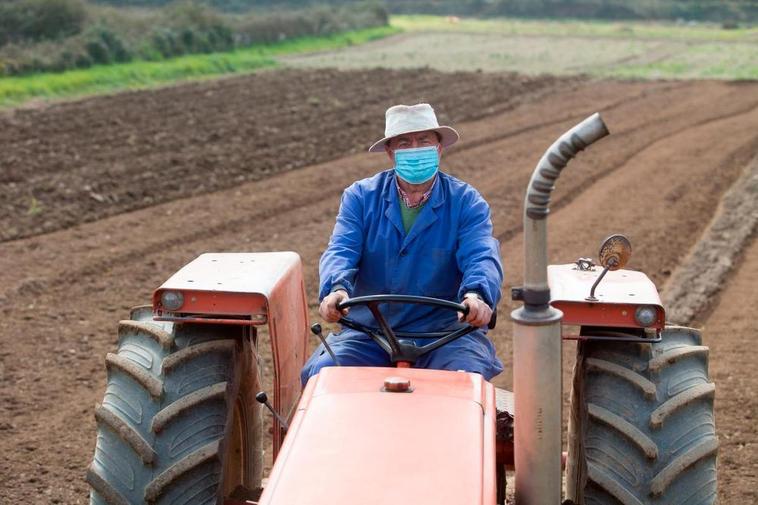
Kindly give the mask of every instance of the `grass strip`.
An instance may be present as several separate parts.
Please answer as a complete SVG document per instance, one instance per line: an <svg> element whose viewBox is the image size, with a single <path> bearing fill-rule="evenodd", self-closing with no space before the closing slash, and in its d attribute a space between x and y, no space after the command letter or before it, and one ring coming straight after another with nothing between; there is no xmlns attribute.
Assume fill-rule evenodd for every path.
<svg viewBox="0 0 758 505"><path fill-rule="evenodd" d="M529 74L549 73L563 75L587 74L599 77L633 79L705 79L754 80L758 78L758 27L727 30L715 24L692 25L657 22L628 22L557 20L528 20L508 18L473 19L420 16L394 16L390 23L408 33L416 33L431 48L423 53L427 60L437 56L438 39L449 39L451 46L433 68L448 70L473 70L481 68L490 71L513 71ZM412 36L405 39L405 50L411 54Z"/></svg>
<svg viewBox="0 0 758 505"><path fill-rule="evenodd" d="M658 39L689 41L731 41L758 42L758 27L723 30L720 25L709 23L692 24L668 22L612 21L596 20L539 20L508 18L490 18L486 19L468 18L457 18L427 15L398 15L391 18L391 25L406 31L443 31L493 33L509 35L531 35L583 37L600 37L649 40Z"/></svg>
<svg viewBox="0 0 758 505"><path fill-rule="evenodd" d="M86 69L69 71L61 73L45 73L16 77L0 78L0 107L16 106L34 99L69 98L132 89L139 89L176 82L239 73L246 73L277 65L276 56L291 54L332 50L364 43L398 33L401 29L393 25L341 33L322 37L304 37L269 45L259 45L230 52L185 56L163 61L138 61L122 64L96 66Z"/></svg>

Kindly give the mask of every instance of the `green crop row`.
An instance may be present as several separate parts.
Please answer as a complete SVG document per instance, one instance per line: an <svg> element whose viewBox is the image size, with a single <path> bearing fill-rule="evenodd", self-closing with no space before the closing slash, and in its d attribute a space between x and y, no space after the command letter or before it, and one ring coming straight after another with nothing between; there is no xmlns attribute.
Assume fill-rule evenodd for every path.
<svg viewBox="0 0 758 505"><path fill-rule="evenodd" d="M454 18L430 15L392 15L392 25L408 31L464 32L473 33L492 33L519 36L578 37L599 37L615 39L690 41L710 41L755 42L758 38L758 27L744 27L732 29L723 29L718 25L703 23L692 24L688 23L623 21L579 20L536 20L512 18Z"/></svg>
<svg viewBox="0 0 758 505"><path fill-rule="evenodd" d="M138 61L120 64L95 66L91 68L60 73L49 73L26 76L0 78L0 107L14 106L32 99L71 97L145 87L184 80L247 72L276 65L276 56L287 54L330 50L360 44L399 32L397 28L386 26L320 37L304 37L269 45L259 45L226 53L202 55L190 55L159 62Z"/></svg>

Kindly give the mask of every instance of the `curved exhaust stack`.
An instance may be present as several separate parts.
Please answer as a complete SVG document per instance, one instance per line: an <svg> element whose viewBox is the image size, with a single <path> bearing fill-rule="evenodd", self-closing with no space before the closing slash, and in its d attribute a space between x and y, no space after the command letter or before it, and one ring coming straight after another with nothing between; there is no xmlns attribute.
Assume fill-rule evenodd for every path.
<svg viewBox="0 0 758 505"><path fill-rule="evenodd" d="M561 352L562 346L560 324L562 313L549 305L550 295L547 279L547 219L551 194L563 169L576 154L609 133L599 114L595 113L566 132L548 148L533 172L525 197L524 226L525 263L523 288L514 299L522 300L525 304L511 313L514 324L514 387L516 420L514 429L516 479L515 496L517 505L558 505L561 501L561 443L562 427L561 423L562 393Z"/></svg>
<svg viewBox="0 0 758 505"><path fill-rule="evenodd" d="M537 164L528 186L524 207L524 231L525 253L524 289L539 292L548 290L547 281L547 242L546 219L549 213L549 206L551 194L555 187L555 183L568 162L589 145L608 135L609 131L597 112L565 133L549 147ZM549 303L549 296L543 304ZM524 300L528 304L530 300Z"/></svg>

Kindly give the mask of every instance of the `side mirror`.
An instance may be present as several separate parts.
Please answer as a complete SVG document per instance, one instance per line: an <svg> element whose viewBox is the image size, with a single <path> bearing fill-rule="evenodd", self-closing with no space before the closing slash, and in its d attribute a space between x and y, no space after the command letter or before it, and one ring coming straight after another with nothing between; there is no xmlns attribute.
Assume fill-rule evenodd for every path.
<svg viewBox="0 0 758 505"><path fill-rule="evenodd" d="M630 241L623 235L617 233L606 238L601 245L598 255L599 264L608 270L613 271L623 268L628 262L631 256L632 249Z"/></svg>
<svg viewBox="0 0 758 505"><path fill-rule="evenodd" d="M614 271L623 268L627 263L631 255L631 243L624 235L614 234L605 239L601 245L598 255L599 264L605 268L598 277L591 288L590 295L584 299L591 302L599 301L594 295L597 287L608 271Z"/></svg>

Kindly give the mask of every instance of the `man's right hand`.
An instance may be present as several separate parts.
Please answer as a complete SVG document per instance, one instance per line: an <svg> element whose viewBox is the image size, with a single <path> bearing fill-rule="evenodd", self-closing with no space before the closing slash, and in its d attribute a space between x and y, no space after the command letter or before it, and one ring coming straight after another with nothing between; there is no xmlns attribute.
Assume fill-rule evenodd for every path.
<svg viewBox="0 0 758 505"><path fill-rule="evenodd" d="M340 310L337 309L337 305L342 302L346 301L350 298L345 290L336 290L325 297L322 301L319 308L319 313L324 320L331 323L337 322L341 317L347 315L349 310L347 308Z"/></svg>

